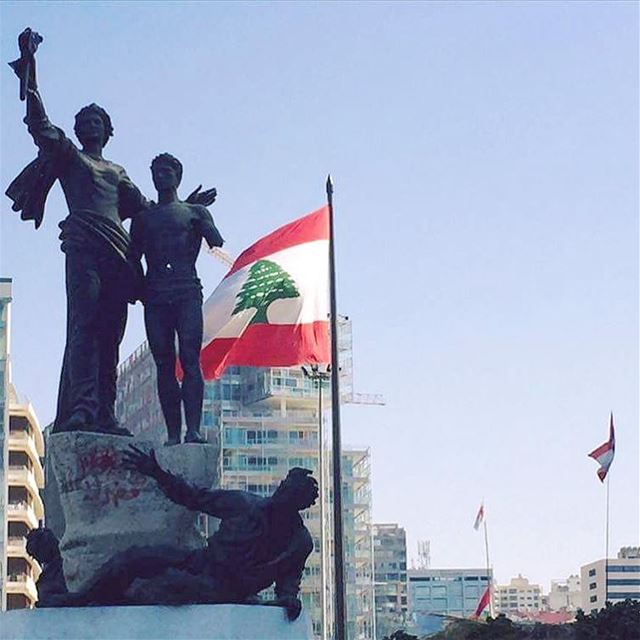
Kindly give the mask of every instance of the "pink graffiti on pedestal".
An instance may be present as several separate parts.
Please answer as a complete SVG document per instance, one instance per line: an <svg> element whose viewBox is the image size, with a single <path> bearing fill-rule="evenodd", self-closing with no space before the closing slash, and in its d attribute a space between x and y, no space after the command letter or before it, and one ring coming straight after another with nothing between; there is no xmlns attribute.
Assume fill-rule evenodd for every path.
<svg viewBox="0 0 640 640"><path fill-rule="evenodd" d="M79 491L84 492L84 500L98 507L103 507L109 505L116 508L122 503L135 499L139 496L145 485L151 484L147 478L136 472L125 469L122 463L120 452L112 447L96 445L91 449L77 458L77 463L74 467L65 469L64 477L58 480L60 493L64 494Z"/></svg>

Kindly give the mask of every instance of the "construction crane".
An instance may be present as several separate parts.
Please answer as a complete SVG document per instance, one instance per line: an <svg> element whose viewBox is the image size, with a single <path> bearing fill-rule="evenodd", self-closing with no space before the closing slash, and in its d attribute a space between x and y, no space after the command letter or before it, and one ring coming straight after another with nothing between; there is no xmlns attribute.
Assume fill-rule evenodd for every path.
<svg viewBox="0 0 640 640"><path fill-rule="evenodd" d="M203 249L210 255L220 262L224 264L228 267L232 267L234 260L229 254L218 247L210 248L203 240Z"/></svg>

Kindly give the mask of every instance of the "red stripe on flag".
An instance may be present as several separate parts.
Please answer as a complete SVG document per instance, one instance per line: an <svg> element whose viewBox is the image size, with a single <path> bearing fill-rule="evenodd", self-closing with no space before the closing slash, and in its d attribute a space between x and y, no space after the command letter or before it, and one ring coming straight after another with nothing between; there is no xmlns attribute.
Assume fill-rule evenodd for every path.
<svg viewBox="0 0 640 640"><path fill-rule="evenodd" d="M329 240L329 222L328 207L324 206L316 211L281 227L261 239L240 254L225 277L229 276L247 265L274 253L300 244L317 240Z"/></svg>
<svg viewBox="0 0 640 640"><path fill-rule="evenodd" d="M489 585L480 599L474 614L474 617L477 618L481 615L483 611L488 605L490 601L490 585Z"/></svg>
<svg viewBox="0 0 640 640"><path fill-rule="evenodd" d="M613 448L611 442L607 442L595 449L595 450L588 454L588 457L591 457L597 460L603 455L609 452Z"/></svg>
<svg viewBox="0 0 640 640"><path fill-rule="evenodd" d="M303 364L327 363L331 361L329 337L329 321L317 321L312 323L280 325L262 324L249 325L240 337L224 338L216 338L203 348L200 357L204 378L211 379L219 378L227 366L255 366L259 367L288 366Z"/></svg>

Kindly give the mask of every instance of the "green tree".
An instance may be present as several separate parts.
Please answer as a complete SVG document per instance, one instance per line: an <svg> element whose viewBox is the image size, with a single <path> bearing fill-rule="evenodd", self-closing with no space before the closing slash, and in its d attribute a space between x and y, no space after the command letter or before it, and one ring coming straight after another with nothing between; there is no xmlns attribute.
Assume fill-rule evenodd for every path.
<svg viewBox="0 0 640 640"><path fill-rule="evenodd" d="M582 611L578 611L575 624L576 640L638 640L640 636L640 601L628 599L614 604L607 602L605 607L593 614L585 615Z"/></svg>
<svg viewBox="0 0 640 640"><path fill-rule="evenodd" d="M248 278L237 295L237 301L232 316L245 309L255 308L256 312L249 324L263 323L268 325L267 310L271 303L278 299L295 298L301 296L291 276L276 263L268 260L259 260L251 267Z"/></svg>

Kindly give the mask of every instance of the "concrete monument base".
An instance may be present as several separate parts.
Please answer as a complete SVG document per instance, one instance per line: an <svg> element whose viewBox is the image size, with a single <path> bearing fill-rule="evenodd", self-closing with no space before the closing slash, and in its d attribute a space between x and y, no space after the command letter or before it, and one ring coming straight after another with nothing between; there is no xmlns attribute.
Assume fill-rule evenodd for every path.
<svg viewBox="0 0 640 640"><path fill-rule="evenodd" d="M294 622L288 622L283 608L249 605L191 605L177 607L149 606L67 608L51 609L19 610L0 613L0 640L178 640L313 640L311 622L305 612Z"/></svg>
<svg viewBox="0 0 640 640"><path fill-rule="evenodd" d="M131 444L148 451L152 444L132 438L94 433L72 432L55 434L50 437L48 453L57 486L59 505L64 521L64 533L60 543L65 578L70 591L82 590L103 564L117 553L138 545L169 545L188 550L206 545L196 526L198 514L170 501L159 488L155 480L123 467L122 454ZM219 485L219 448L208 445L185 444L169 447L157 447L156 453L159 464L165 469L198 486L212 488Z"/></svg>

